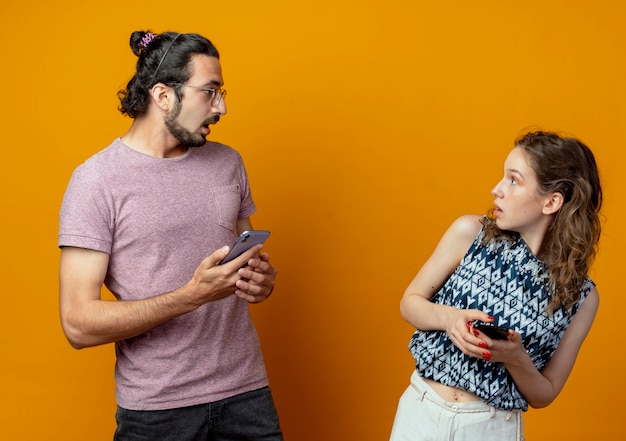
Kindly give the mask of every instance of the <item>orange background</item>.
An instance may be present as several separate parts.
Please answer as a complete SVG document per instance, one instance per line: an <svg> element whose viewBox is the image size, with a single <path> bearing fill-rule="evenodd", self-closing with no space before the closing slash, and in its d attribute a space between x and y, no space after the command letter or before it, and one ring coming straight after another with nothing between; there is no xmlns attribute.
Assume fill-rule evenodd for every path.
<svg viewBox="0 0 626 441"><path fill-rule="evenodd" d="M398 400L414 366L406 346L413 330L400 317L398 304L403 291L451 221L463 213L483 213L491 204L490 188L500 179L503 161L515 137L523 128L534 125L575 135L592 147L600 164L605 192L605 222L600 254L592 271L602 299L598 317L564 391L550 407L526 413L527 440L619 439L623 431L615 418L626 393L622 348L624 217L623 183L626 57L624 52L626 7L622 1L545 0L507 1L320 0L226 1L6 1L0 7L0 87L2 99L2 152L0 180L3 242L0 258L2 288L0 425L3 440L111 440L114 427L113 345L74 351L64 339L58 320L58 209L71 172L78 164L125 132L130 122L118 113L116 93L131 77L135 61L127 41L133 30L199 32L210 38L221 51L230 112L213 131L212 138L231 145L244 154L259 212L252 218L255 226L273 231L266 248L279 270L278 286L269 302L251 306L261 337L271 382L287 441L387 440Z"/></svg>

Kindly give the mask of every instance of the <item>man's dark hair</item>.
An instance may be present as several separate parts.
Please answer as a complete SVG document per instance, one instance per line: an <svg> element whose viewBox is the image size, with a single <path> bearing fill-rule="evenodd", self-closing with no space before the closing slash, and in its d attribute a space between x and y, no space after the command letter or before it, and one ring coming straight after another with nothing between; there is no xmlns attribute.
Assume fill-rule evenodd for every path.
<svg viewBox="0 0 626 441"><path fill-rule="evenodd" d="M145 113L149 102L150 91L155 84L162 83L173 87L177 84L184 84L191 76L190 68L192 55L202 54L219 59L219 53L213 44L207 39L199 34L191 33L182 34L174 32L166 32L156 35L149 31L136 31L131 34L130 41L130 46L133 52L138 58L136 66L136 72L125 88L117 92L120 100L120 112L134 118ZM181 97L180 85L174 88L179 101Z"/></svg>

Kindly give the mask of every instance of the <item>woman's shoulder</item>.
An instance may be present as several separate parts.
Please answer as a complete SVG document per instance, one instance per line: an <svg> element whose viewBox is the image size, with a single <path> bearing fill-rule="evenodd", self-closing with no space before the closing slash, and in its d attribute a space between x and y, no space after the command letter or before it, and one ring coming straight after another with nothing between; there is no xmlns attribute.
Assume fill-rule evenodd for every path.
<svg viewBox="0 0 626 441"><path fill-rule="evenodd" d="M440 248L444 250L447 254L458 257L459 262L477 238L483 226L481 222L481 216L473 215L463 215L453 221L445 233L440 242Z"/></svg>
<svg viewBox="0 0 626 441"><path fill-rule="evenodd" d="M479 215L471 214L467 214L459 217L451 224L449 231L456 237L465 241L473 241L484 226L483 221L484 217Z"/></svg>

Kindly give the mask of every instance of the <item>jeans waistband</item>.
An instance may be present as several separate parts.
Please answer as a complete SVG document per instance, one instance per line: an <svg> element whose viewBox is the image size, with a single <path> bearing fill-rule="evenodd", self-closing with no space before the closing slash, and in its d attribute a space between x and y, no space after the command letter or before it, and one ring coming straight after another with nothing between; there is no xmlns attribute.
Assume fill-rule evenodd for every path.
<svg viewBox="0 0 626 441"><path fill-rule="evenodd" d="M427 399L449 411L457 413L474 413L489 412L491 417L496 417L496 415L504 415L505 420L509 420L512 416L516 415L521 419L521 410L517 409L513 410L503 410L490 406L482 401L458 402L449 402L440 397L422 377L415 370L411 377L411 385L418 393L421 400Z"/></svg>

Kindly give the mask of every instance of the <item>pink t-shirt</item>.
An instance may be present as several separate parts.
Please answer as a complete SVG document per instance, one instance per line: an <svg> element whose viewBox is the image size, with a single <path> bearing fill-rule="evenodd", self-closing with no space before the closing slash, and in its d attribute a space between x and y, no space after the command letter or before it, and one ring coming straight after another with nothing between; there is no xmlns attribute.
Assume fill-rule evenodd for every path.
<svg viewBox="0 0 626 441"><path fill-rule="evenodd" d="M236 237L236 220L248 217L255 211L242 158L236 151L219 143L207 142L202 148L192 148L182 157L164 159L145 155L129 148L116 138L112 145L90 158L76 169L67 188L60 213L59 245L86 248L110 253L110 260L105 284L120 301L147 298L175 290L190 280L197 265L216 249L233 243ZM118 405L130 410L159 410L211 402L263 387L268 383L257 334L249 315L247 302L234 296L207 304L192 312L169 321L139 336L116 343L117 362L115 372Z"/></svg>

